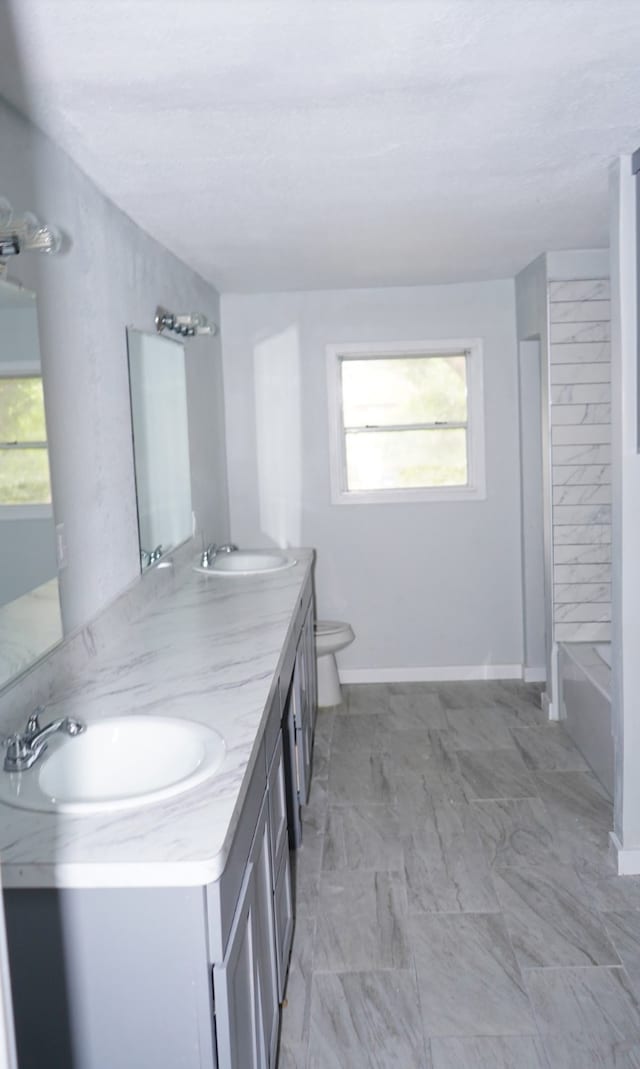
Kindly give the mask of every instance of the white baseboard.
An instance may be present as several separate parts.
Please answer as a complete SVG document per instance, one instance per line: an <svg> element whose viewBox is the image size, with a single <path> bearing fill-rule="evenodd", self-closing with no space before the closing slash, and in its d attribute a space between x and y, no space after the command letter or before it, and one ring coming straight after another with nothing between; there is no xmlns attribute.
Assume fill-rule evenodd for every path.
<svg viewBox="0 0 640 1069"><path fill-rule="evenodd" d="M541 707L550 721L554 721L562 719L559 710L557 701L554 703L550 701L548 693L546 691L541 694Z"/></svg>
<svg viewBox="0 0 640 1069"><path fill-rule="evenodd" d="M524 667L523 676L525 683L546 683L547 676L545 666L539 667Z"/></svg>
<svg viewBox="0 0 640 1069"><path fill-rule="evenodd" d="M617 864L617 871L620 876L631 875L640 875L640 848L625 849L621 844L616 834L611 831L610 839Z"/></svg>
<svg viewBox="0 0 640 1069"><path fill-rule="evenodd" d="M519 664L509 664L507 665L474 665L470 666L366 668L356 669L339 669L340 682L347 684L407 682L444 682L494 680L521 680L523 676L523 666Z"/></svg>

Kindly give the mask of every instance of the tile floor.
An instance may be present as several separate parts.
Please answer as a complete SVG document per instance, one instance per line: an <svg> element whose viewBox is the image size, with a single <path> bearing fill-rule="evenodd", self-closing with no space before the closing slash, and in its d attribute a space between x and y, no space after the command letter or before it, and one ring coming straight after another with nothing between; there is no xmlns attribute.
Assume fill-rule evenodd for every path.
<svg viewBox="0 0 640 1069"><path fill-rule="evenodd" d="M539 708L539 689L518 683L398 684L345 687L344 705L318 713L311 800L304 812L304 843L296 858L297 920L281 1035L279 1069L640 1069L640 878L615 877L607 846L612 817L611 803L560 726L547 723Z"/></svg>

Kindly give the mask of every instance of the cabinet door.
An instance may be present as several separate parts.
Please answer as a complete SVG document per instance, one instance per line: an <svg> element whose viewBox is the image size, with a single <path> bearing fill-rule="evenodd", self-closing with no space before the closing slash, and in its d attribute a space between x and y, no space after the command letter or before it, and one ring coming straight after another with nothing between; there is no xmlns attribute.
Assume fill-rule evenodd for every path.
<svg viewBox="0 0 640 1069"><path fill-rule="evenodd" d="M279 1008L275 943L275 928L269 836L268 811L265 797L258 822L224 962L213 969L219 1069L270 1069L274 1068L278 1033Z"/></svg>
<svg viewBox="0 0 640 1069"><path fill-rule="evenodd" d="M271 855L274 880L278 867L278 860L286 843L288 848L287 817L287 805L282 736L280 734L274 753L268 779L269 811L271 850Z"/></svg>
<svg viewBox="0 0 640 1069"><path fill-rule="evenodd" d="M260 1035L262 1024L256 995L258 986L257 967L258 941L256 915L256 882L252 864L248 864L224 963L213 969L219 1069L266 1069L266 1060L261 1056L263 1044Z"/></svg>
<svg viewBox="0 0 640 1069"><path fill-rule="evenodd" d="M278 987L279 1001L283 1000L293 935L294 919L290 862L288 844L285 844L281 857L274 890L274 896L276 931L276 945L278 972Z"/></svg>
<svg viewBox="0 0 640 1069"><path fill-rule="evenodd" d="M279 1007L273 886L275 877L272 867L268 799L265 795L265 801L258 824L249 860L252 865L256 883L256 939L257 961L256 972L258 984L257 993L258 1011L263 1040L261 1056L260 1066L275 1066L278 1039Z"/></svg>
<svg viewBox="0 0 640 1069"><path fill-rule="evenodd" d="M292 682L284 706L283 729L284 768L285 773L287 802L287 818L289 837L289 843L292 849L298 849L302 840L302 828L300 808L300 796L298 782L298 772L296 742L295 703L293 695L294 689Z"/></svg>
<svg viewBox="0 0 640 1069"><path fill-rule="evenodd" d="M317 667L315 643L313 600L309 607L305 620L306 644L306 656L308 683L307 688L311 728L314 733L317 714Z"/></svg>
<svg viewBox="0 0 640 1069"><path fill-rule="evenodd" d="M296 763L299 795L301 804L307 804L309 794L311 773L311 754L312 732L309 709L307 685L307 671L305 663L304 632L301 636L295 662L292 691L295 731Z"/></svg>

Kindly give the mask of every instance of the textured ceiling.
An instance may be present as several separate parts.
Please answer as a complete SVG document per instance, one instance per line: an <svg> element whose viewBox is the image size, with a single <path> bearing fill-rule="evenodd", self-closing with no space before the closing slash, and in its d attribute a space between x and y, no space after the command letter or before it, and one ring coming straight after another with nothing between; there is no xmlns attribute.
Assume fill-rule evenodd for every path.
<svg viewBox="0 0 640 1069"><path fill-rule="evenodd" d="M607 166L614 156L640 145L640 2L633 0L171 0L0 0L12 19L22 70L22 87L10 60L11 34L0 38L0 92L32 116L135 221L224 291L239 291L409 284L509 277L543 250L607 245Z"/></svg>

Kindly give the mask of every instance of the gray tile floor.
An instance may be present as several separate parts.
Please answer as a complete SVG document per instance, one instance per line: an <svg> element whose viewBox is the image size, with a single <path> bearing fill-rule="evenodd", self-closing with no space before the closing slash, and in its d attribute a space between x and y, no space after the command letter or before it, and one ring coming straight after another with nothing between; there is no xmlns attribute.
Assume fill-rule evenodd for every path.
<svg viewBox="0 0 640 1069"><path fill-rule="evenodd" d="M617 878L608 854L611 803L560 726L544 721L537 688L515 683L363 685L346 688L344 705L319 712L310 803L304 811L304 843L296 858L297 920L282 1026L279 1069L636 1069L640 1069L640 878Z"/></svg>

